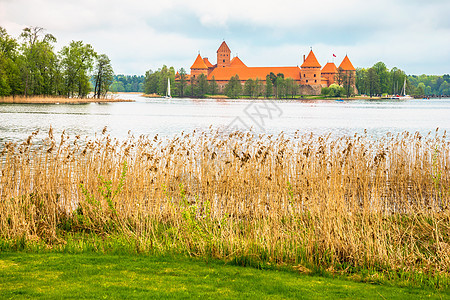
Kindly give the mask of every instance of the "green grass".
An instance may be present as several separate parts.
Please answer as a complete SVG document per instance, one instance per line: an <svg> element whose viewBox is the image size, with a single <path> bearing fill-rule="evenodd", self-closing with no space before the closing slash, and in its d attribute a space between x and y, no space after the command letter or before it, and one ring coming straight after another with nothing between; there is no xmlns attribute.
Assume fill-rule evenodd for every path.
<svg viewBox="0 0 450 300"><path fill-rule="evenodd" d="M450 298L450 291L440 291L424 289L405 288L356 282L347 280L306 275L293 272L274 270L261 270L231 265L218 261L207 261L177 256L119 255L95 253L81 253L75 254L59 253L0 252L0 298L166 298L308 298L389 299L422 298L442 299Z"/></svg>

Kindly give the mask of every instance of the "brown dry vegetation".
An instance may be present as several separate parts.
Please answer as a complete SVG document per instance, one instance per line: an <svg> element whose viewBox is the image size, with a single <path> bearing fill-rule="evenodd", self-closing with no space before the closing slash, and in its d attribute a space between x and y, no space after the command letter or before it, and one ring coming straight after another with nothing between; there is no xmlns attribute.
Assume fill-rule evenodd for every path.
<svg viewBox="0 0 450 300"><path fill-rule="evenodd" d="M33 145L34 134L22 144L6 144L0 156L0 238L4 240L20 239L45 241L48 245L63 244L66 232L92 232L102 235L119 233L137 245L139 251L179 252L197 256L210 256L223 259L244 258L271 264L285 264L300 268L319 268L348 273L360 268L372 269L381 272L403 272L448 277L450 270L450 144L444 136L430 134L426 136L406 133L375 139L365 136L333 138L329 136L297 135L290 137L261 135L241 132L225 135L212 131L178 135L172 139L133 137L121 142L105 135L95 139L70 138L63 134L58 142L51 131L42 145Z"/></svg>
<svg viewBox="0 0 450 300"><path fill-rule="evenodd" d="M55 103L63 104L73 104L92 103L96 103L119 102L132 102L135 100L128 100L112 98L99 98L101 99L93 98L72 98L53 96L31 96L33 97L18 96L12 97L11 95L7 97L0 97L0 103L28 104L57 104Z"/></svg>

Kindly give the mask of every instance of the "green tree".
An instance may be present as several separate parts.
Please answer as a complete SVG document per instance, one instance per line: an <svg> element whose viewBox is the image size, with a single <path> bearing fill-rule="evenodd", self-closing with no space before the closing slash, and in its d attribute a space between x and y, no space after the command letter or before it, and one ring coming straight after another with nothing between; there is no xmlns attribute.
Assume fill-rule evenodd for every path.
<svg viewBox="0 0 450 300"><path fill-rule="evenodd" d="M218 94L219 90L218 84L217 83L215 79L215 76L213 76L210 82L209 86L209 90L211 95L215 95Z"/></svg>
<svg viewBox="0 0 450 300"><path fill-rule="evenodd" d="M267 75L266 78L265 95L266 98L268 98L272 96L273 90L273 84L270 75Z"/></svg>
<svg viewBox="0 0 450 300"><path fill-rule="evenodd" d="M384 63L382 62L378 62L372 67L376 73L378 77L379 83L378 85L380 94L386 93L390 93L390 88L391 84L390 80L391 78L388 69Z"/></svg>
<svg viewBox="0 0 450 300"><path fill-rule="evenodd" d="M286 94L287 95L288 95L293 99L298 93L299 86L298 85L292 78L287 78L286 80L285 78Z"/></svg>
<svg viewBox="0 0 450 300"><path fill-rule="evenodd" d="M252 79L248 79L244 84L244 93L246 96L253 97L255 92L255 81Z"/></svg>
<svg viewBox="0 0 450 300"><path fill-rule="evenodd" d="M158 71L154 72L152 70L148 70L145 75L144 86L144 93L147 94L157 94L158 90L158 86L160 73Z"/></svg>
<svg viewBox="0 0 450 300"><path fill-rule="evenodd" d="M261 96L263 93L263 82L258 78L256 78L254 82L255 87L254 89L254 93L253 97L257 98Z"/></svg>
<svg viewBox="0 0 450 300"><path fill-rule="evenodd" d="M81 41L73 41L67 46L63 47L60 52L61 64L65 86L65 93L68 97L72 97L76 96L80 98L86 97L86 96L90 90L89 75L93 68L94 60L97 55L90 44L85 44Z"/></svg>
<svg viewBox="0 0 450 300"><path fill-rule="evenodd" d="M21 92L21 84L20 71L18 67L18 54L17 50L18 46L16 40L9 36L4 28L0 27L0 96L6 96L13 95L17 94Z"/></svg>
<svg viewBox="0 0 450 300"><path fill-rule="evenodd" d="M177 84L177 88L179 97L184 97L185 91L187 84L187 76L186 72L184 68L181 68L179 71L179 78Z"/></svg>
<svg viewBox="0 0 450 300"><path fill-rule="evenodd" d="M345 95L345 89L337 84L335 82L328 87L328 95L331 97L341 97Z"/></svg>
<svg viewBox="0 0 450 300"><path fill-rule="evenodd" d="M197 97L203 98L208 91L209 86L208 83L207 78L205 74L200 74L197 78Z"/></svg>
<svg viewBox="0 0 450 300"><path fill-rule="evenodd" d="M369 68L367 72L367 91L368 93L371 97L380 93L379 78L377 73L374 68Z"/></svg>
<svg viewBox="0 0 450 300"><path fill-rule="evenodd" d="M26 27L19 37L23 40L22 51L24 90L25 96L32 94L51 94L55 93L55 87L54 83L55 71L58 70L57 65L57 57L53 50L54 48L52 44L56 42L56 38L50 34L45 34L45 29L40 27Z"/></svg>
<svg viewBox="0 0 450 300"><path fill-rule="evenodd" d="M114 72L110 60L106 54L102 54L97 56L97 60L95 72L94 83L95 88L94 89L94 97L100 98L101 97L105 97L113 81L114 77Z"/></svg>
<svg viewBox="0 0 450 300"><path fill-rule="evenodd" d="M242 93L242 87L241 82L238 75L236 75L232 77L231 78L225 87L225 93L227 96L227 97L235 99L239 98Z"/></svg>

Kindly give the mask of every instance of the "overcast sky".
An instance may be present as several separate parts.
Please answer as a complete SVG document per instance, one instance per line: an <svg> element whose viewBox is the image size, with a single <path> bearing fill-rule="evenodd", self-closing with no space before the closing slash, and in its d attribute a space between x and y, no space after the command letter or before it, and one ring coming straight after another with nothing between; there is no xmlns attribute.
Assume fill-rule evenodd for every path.
<svg viewBox="0 0 450 300"><path fill-rule="evenodd" d="M216 50L224 39L232 51L232 55L237 55L249 66L293 66L301 64L302 57L312 47L322 67L336 55L335 63L339 64L347 53L355 67L369 67L379 61L385 62L389 68L396 66L411 74L440 74L450 73L450 0L328 0L315 1L293 0L261 0L257 1L237 0L218 1L210 0L78 0L74 1L56 0L0 0L0 26L4 27L10 35L17 37L23 28L29 26L43 27L58 39L57 51L72 40L81 40L92 45L97 52L107 54L111 59L116 74L144 74L146 70L159 68L164 64L175 67L189 69L199 51L214 64L216 60Z"/></svg>

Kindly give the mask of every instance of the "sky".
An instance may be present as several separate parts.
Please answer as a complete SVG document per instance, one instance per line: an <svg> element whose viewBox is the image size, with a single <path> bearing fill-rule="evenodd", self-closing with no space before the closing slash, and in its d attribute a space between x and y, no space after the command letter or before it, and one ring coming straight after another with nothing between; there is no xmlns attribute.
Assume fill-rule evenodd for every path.
<svg viewBox="0 0 450 300"><path fill-rule="evenodd" d="M355 67L369 67L381 60L390 68L397 67L409 74L430 74L440 75L450 73L450 0L323 0L319 1L289 0L229 0L225 1L205 0L78 0L74 1L58 0L0 0L0 24L11 36L18 37L23 28L30 26L42 27L55 36L58 41L55 47L57 51L76 39L92 45L97 52L107 54L111 60L116 74L142 75L148 70L156 70L164 65L189 70L198 53L209 58L212 63L216 63L216 52L222 41L226 41L232 52L232 56L238 56L248 66L300 66L303 58L312 48L321 66L334 60L337 66L347 54Z"/></svg>

